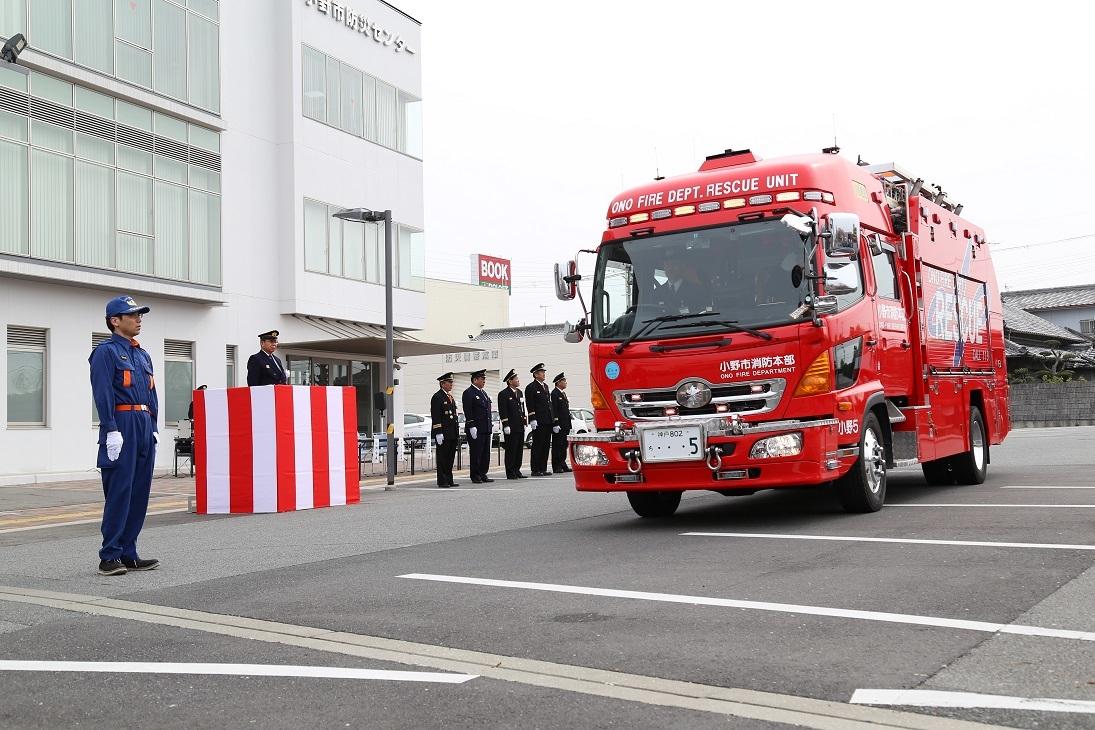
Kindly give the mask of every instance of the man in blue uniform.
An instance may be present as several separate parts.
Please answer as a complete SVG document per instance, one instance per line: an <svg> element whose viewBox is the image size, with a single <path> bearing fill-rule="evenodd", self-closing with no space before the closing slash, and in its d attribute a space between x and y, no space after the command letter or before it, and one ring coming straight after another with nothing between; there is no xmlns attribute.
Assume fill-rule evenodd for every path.
<svg viewBox="0 0 1095 730"><path fill-rule="evenodd" d="M277 349L279 332L275 329L258 335L260 342L260 351L250 356L247 363L247 386L278 385L287 383L287 378L284 366L280 360L274 353Z"/></svg>
<svg viewBox="0 0 1095 730"><path fill-rule="evenodd" d="M448 372L438 378L440 389L431 399L432 432L436 445L437 486L442 488L458 486L453 480L452 468L459 439L459 424L455 400L451 394L454 381L452 372Z"/></svg>
<svg viewBox="0 0 1095 730"><path fill-rule="evenodd" d="M506 386L498 395L500 420L504 436L505 467L507 479L518 479L525 477L520 471L523 459L524 441L526 418L519 378L512 368L505 377Z"/></svg>
<svg viewBox="0 0 1095 730"><path fill-rule="evenodd" d="M159 560L139 558L136 542L145 520L158 440L158 401L151 358L135 338L141 332L143 317L150 308L138 306L130 296L119 296L106 304L106 323L113 336L96 347L89 358L93 399L99 416L100 426L97 466L101 471L105 500L101 531L103 535L98 574L110 576L159 568Z"/></svg>
<svg viewBox="0 0 1095 730"><path fill-rule="evenodd" d="M550 449L552 422L550 391L546 383L546 370L543 363L539 363L529 370L533 375L534 380L525 387L525 405L528 413L529 427L532 432L532 444L530 458L531 475L535 477L548 476L547 463Z"/></svg>
<svg viewBox="0 0 1095 730"><path fill-rule="evenodd" d="M486 381L485 369L471 373L471 385L462 393L462 404L465 417L465 429L469 451L470 475L472 483L487 483L495 481L487 476L489 465L492 424L491 407L491 400L483 388Z"/></svg>
<svg viewBox="0 0 1095 730"><path fill-rule="evenodd" d="M567 464L568 436L572 427L572 419L569 407L569 402L565 392L568 384L564 373L559 373L552 379L555 386L551 393L551 406L553 417L551 444L552 469L554 473L563 473L573 471Z"/></svg>

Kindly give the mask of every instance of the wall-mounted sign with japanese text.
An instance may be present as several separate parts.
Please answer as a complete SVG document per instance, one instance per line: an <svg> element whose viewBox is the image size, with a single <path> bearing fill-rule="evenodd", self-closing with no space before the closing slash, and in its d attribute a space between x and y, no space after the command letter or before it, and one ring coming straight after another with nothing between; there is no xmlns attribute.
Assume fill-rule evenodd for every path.
<svg viewBox="0 0 1095 730"><path fill-rule="evenodd" d="M327 15L332 19L350 29L370 37L376 42L382 45L392 47L395 52L416 53L399 34L381 27L366 16L348 7L345 3L334 0L304 0L305 5L314 7L319 12Z"/></svg>
<svg viewBox="0 0 1095 730"><path fill-rule="evenodd" d="M471 258L472 270L472 283L480 286L506 289L512 292L511 260L503 259L481 254L473 254Z"/></svg>

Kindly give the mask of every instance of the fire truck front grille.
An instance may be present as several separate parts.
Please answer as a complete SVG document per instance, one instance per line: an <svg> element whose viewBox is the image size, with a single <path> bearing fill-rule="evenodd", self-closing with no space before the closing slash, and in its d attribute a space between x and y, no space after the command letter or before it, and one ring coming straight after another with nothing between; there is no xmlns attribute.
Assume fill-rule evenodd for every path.
<svg viewBox="0 0 1095 730"><path fill-rule="evenodd" d="M671 388L661 388L641 390L625 390L613 392L616 402L625 418L636 420L666 418L666 408L673 409L676 417L705 416L734 413L739 414L765 413L774 410L778 404L786 386L786 381L781 378L726 384L711 384L699 378L685 378ZM711 388L712 398L708 404L699 408L682 408L676 400L677 387L688 381L703 381Z"/></svg>
<svg viewBox="0 0 1095 730"><path fill-rule="evenodd" d="M677 415L681 416L704 415L711 415L731 413L750 413L762 411L765 405L765 400L752 400L728 403L720 410L714 403L700 408L685 408L677 407ZM666 416L665 407L653 406L633 407L632 412L635 418L660 418Z"/></svg>

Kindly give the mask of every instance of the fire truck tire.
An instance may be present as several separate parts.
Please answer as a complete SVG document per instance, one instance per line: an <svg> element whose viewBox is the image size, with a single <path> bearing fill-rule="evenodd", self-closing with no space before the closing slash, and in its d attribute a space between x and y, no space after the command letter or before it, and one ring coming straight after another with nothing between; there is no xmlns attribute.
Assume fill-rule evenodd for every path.
<svg viewBox="0 0 1095 730"><path fill-rule="evenodd" d="M682 492L678 491L628 491L627 496L631 506L637 515L643 518L664 518L673 515L677 509L681 500Z"/></svg>
<svg viewBox="0 0 1095 730"><path fill-rule="evenodd" d="M988 455L989 446L980 409L976 406L971 408L969 425L970 447L968 451L954 456L951 462L956 482L965 485L980 484L985 481L988 469Z"/></svg>
<svg viewBox="0 0 1095 730"><path fill-rule="evenodd" d="M861 430L859 446L859 459L848 473L836 480L835 485L840 501L846 512L861 513L874 512L880 510L885 500L887 479L886 468L886 456L882 430L877 418L873 412L867 412Z"/></svg>
<svg viewBox="0 0 1095 730"><path fill-rule="evenodd" d="M951 460L947 458L935 460L921 463L922 469L925 479L929 485L937 486L950 485L954 484L955 480L954 472L951 469Z"/></svg>

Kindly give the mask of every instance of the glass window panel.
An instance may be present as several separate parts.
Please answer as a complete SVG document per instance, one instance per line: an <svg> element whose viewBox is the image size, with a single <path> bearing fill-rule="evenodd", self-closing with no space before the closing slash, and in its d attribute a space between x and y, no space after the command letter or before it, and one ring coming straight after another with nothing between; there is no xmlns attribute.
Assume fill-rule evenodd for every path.
<svg viewBox="0 0 1095 730"><path fill-rule="evenodd" d="M152 57L151 53L119 40L115 42L116 74L118 78L125 80L146 88L151 88L152 76Z"/></svg>
<svg viewBox="0 0 1095 730"><path fill-rule="evenodd" d="M117 37L145 49L151 49L151 0L115 0L115 12L114 16L115 30Z"/></svg>
<svg viewBox="0 0 1095 730"><path fill-rule="evenodd" d="M219 153L220 149L219 144L219 134L212 130L192 124L189 125L190 143L193 146L210 151Z"/></svg>
<svg viewBox="0 0 1095 730"><path fill-rule="evenodd" d="M384 282L382 241L380 237L380 226L375 224L369 224L362 226L365 239L364 246L366 280L371 282L380 283Z"/></svg>
<svg viewBox="0 0 1095 730"><path fill-rule="evenodd" d="M218 29L217 25L197 15L188 14L188 55L189 101L196 106L214 111L219 111L219 60Z"/></svg>
<svg viewBox="0 0 1095 730"><path fill-rule="evenodd" d="M358 136L363 135L362 100L362 73L352 67L341 63L341 103L342 107L341 126L344 130Z"/></svg>
<svg viewBox="0 0 1095 730"><path fill-rule="evenodd" d="M424 291L425 273L425 235L422 231L406 228L406 235L410 251L407 283L406 288L416 291Z"/></svg>
<svg viewBox="0 0 1095 730"><path fill-rule="evenodd" d="M153 131L152 122L152 114L151 110L119 100L117 103L117 121L122 124L149 132Z"/></svg>
<svg viewBox="0 0 1095 730"><path fill-rule="evenodd" d="M394 87L384 82L377 81L376 101L377 119L377 142L387 147L395 149L398 141L398 134L396 104L396 91Z"/></svg>
<svg viewBox="0 0 1095 730"><path fill-rule="evenodd" d="M326 60L324 54L312 48L304 46L302 64L302 85L303 91L302 104L303 114L307 117L320 121L326 121L326 97L325 76Z"/></svg>
<svg viewBox="0 0 1095 730"><path fill-rule="evenodd" d="M422 101L401 93L402 131L400 150L419 159L423 158L422 141L423 128L422 111Z"/></svg>
<svg viewBox="0 0 1095 730"><path fill-rule="evenodd" d="M218 20L218 4L217 0L188 0L187 4L190 9L203 14L214 20Z"/></svg>
<svg viewBox="0 0 1095 730"><path fill-rule="evenodd" d="M78 157L111 165L115 165L115 144L101 138L81 133L75 133L75 152Z"/></svg>
<svg viewBox="0 0 1095 730"><path fill-rule="evenodd" d="M153 235L153 213L152 182L150 178L119 171L117 178L117 222L119 230L149 236Z"/></svg>
<svg viewBox="0 0 1095 730"><path fill-rule="evenodd" d="M163 405L166 423L176 423L180 420L187 418L189 406L193 396L194 385L193 368L193 361L165 360L165 397Z"/></svg>
<svg viewBox="0 0 1095 730"><path fill-rule="evenodd" d="M327 272L327 226L328 209L325 204L306 199L304 203L304 232L305 268L310 271Z"/></svg>
<svg viewBox="0 0 1095 730"><path fill-rule="evenodd" d="M39 73L34 73L31 78L31 95L48 100L67 107L73 107L73 84Z"/></svg>
<svg viewBox="0 0 1095 730"><path fill-rule="evenodd" d="M32 352L9 349L7 355L7 420L9 424L43 424L45 420L45 352Z"/></svg>
<svg viewBox="0 0 1095 730"><path fill-rule="evenodd" d="M374 224L349 222L344 222L343 228L344 238L345 277L361 280L365 280L364 245L366 229L374 228Z"/></svg>
<svg viewBox="0 0 1095 730"><path fill-rule="evenodd" d="M187 65L186 12L177 6L162 0L156 0L154 19L154 72L155 90L166 95L185 100L187 96Z"/></svg>
<svg viewBox="0 0 1095 730"><path fill-rule="evenodd" d="M121 168L150 175L153 173L153 168L152 153L122 144L117 144L117 165Z"/></svg>
<svg viewBox="0 0 1095 730"><path fill-rule="evenodd" d="M25 142L28 140L28 120L25 116L2 110L0 110L0 136L16 139Z"/></svg>
<svg viewBox="0 0 1095 730"><path fill-rule="evenodd" d="M72 58L72 11L71 0L29 0L29 29L25 34L36 50L42 51L67 58ZM10 4L11 0L5 0L5 4Z"/></svg>
<svg viewBox="0 0 1095 730"><path fill-rule="evenodd" d="M221 273L221 223L220 200L219 196L192 190L189 192L190 276L192 281L211 284L219 284Z"/></svg>
<svg viewBox="0 0 1095 730"><path fill-rule="evenodd" d="M180 183L185 185L187 182L187 165L183 162L161 155L156 155L154 161L155 177L173 182Z"/></svg>
<svg viewBox="0 0 1095 730"><path fill-rule="evenodd" d="M0 85L21 91L26 91L28 83L28 76L6 68L0 67Z"/></svg>
<svg viewBox="0 0 1095 730"><path fill-rule="evenodd" d="M335 59L331 58L327 58L326 63L327 68L326 73L327 117L328 123L338 127L341 118L340 109L340 63Z"/></svg>
<svg viewBox="0 0 1095 730"><path fill-rule="evenodd" d="M355 225L333 218L329 220L329 248L328 271L332 274L338 276L342 276L343 266L342 262L343 250L343 230L349 225ZM328 208L328 216L336 209Z"/></svg>
<svg viewBox="0 0 1095 730"><path fill-rule="evenodd" d="M31 225L30 254L36 257L61 261L73 261L73 159L39 150L31 149Z"/></svg>
<svg viewBox="0 0 1095 730"><path fill-rule="evenodd" d="M376 142L378 138L377 134L376 103L376 81L372 76L365 75L363 79L363 112L365 124L365 137L371 141Z"/></svg>
<svg viewBox="0 0 1095 730"><path fill-rule="evenodd" d="M77 263L100 267L115 268L115 223L114 218L115 170L77 160L76 167L76 241Z"/></svg>
<svg viewBox="0 0 1095 730"><path fill-rule="evenodd" d="M31 126L32 144L36 146L70 154L73 152L73 131L39 120L32 120Z"/></svg>
<svg viewBox="0 0 1095 730"><path fill-rule="evenodd" d="M24 0L6 0L0 3L0 36L7 38L19 32L27 32L26 4Z"/></svg>
<svg viewBox="0 0 1095 730"><path fill-rule="evenodd" d="M114 35L113 28L112 0L77 0L74 4L75 15L74 58L76 62L107 74L113 74L114 63L113 48Z"/></svg>
<svg viewBox="0 0 1095 730"><path fill-rule="evenodd" d="M161 182L155 182L155 275L162 277L183 280L188 279L188 227L187 194L186 188Z"/></svg>
<svg viewBox="0 0 1095 730"><path fill-rule="evenodd" d="M75 107L83 111L108 119L114 119L114 102L111 97L77 86L75 89Z"/></svg>
<svg viewBox="0 0 1095 730"><path fill-rule="evenodd" d="M219 173L197 165L189 165L189 177L191 186L214 192L220 192L220 177Z"/></svg>
<svg viewBox="0 0 1095 730"><path fill-rule="evenodd" d="M23 145L0 140L0 169L3 173L0 177L0 219L3 223L0 227L0 252L23 254L29 254L29 222L28 148Z"/></svg>
<svg viewBox="0 0 1095 730"><path fill-rule="evenodd" d="M156 134L179 142L184 144L187 143L187 123L174 117L158 113L154 113L154 130Z"/></svg>
<svg viewBox="0 0 1095 730"><path fill-rule="evenodd" d="M395 286L405 289L411 289L412 273L412 252L411 237L412 231L403 226L398 226L398 233L396 259L393 263L398 269L393 274Z"/></svg>
<svg viewBox="0 0 1095 730"><path fill-rule="evenodd" d="M153 238L123 233L119 233L117 237L117 268L126 271L152 275Z"/></svg>

